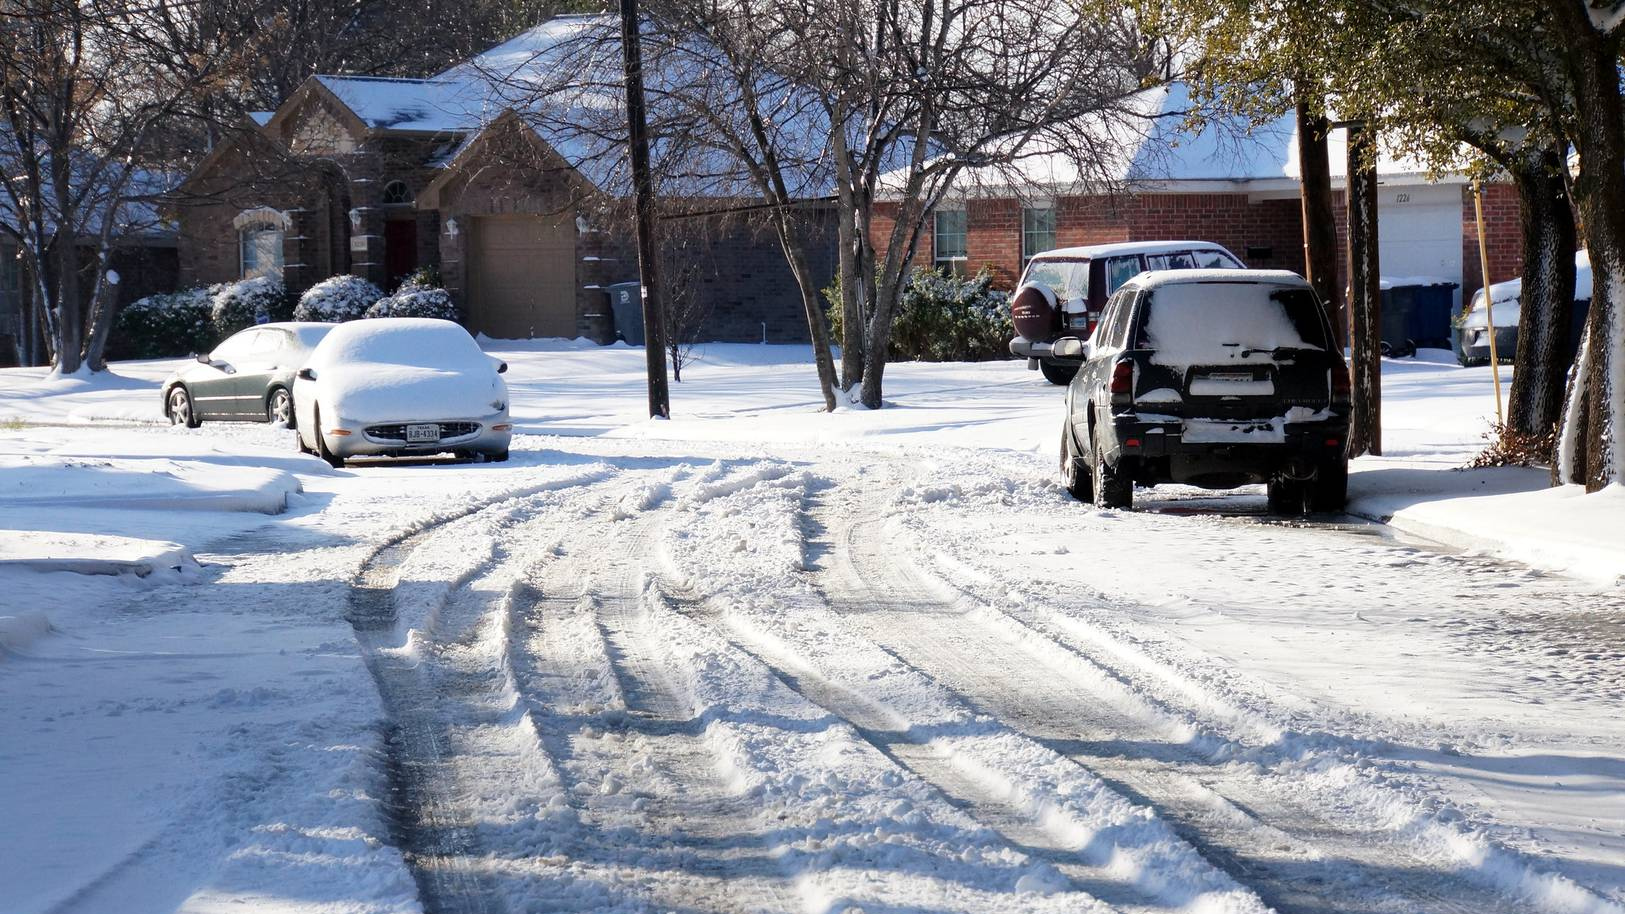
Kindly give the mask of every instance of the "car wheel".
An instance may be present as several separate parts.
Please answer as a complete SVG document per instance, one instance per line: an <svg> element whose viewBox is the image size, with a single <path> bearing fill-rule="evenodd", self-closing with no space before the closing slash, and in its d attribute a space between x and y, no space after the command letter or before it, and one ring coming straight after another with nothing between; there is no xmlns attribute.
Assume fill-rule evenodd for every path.
<svg viewBox="0 0 1625 914"><path fill-rule="evenodd" d="M1307 481L1293 479L1283 476L1276 476L1269 480L1266 487L1268 510L1274 514L1292 516L1306 514L1310 511L1309 496L1309 485Z"/></svg>
<svg viewBox="0 0 1625 914"><path fill-rule="evenodd" d="M495 463L506 462L509 458L509 452L507 448L502 450L483 454L485 462L491 462Z"/></svg>
<svg viewBox="0 0 1625 914"><path fill-rule="evenodd" d="M1040 361L1040 370L1045 379L1056 385L1064 386L1070 383L1080 369L1076 366L1063 365L1046 359Z"/></svg>
<svg viewBox="0 0 1625 914"><path fill-rule="evenodd" d="M1342 512L1347 505L1348 466L1346 457L1340 456L1323 461L1319 466L1316 477L1310 484L1310 504L1315 512Z"/></svg>
<svg viewBox="0 0 1625 914"><path fill-rule="evenodd" d="M1060 470L1061 484L1073 498L1083 502L1091 502L1093 495L1092 476L1085 471L1087 467L1081 467L1079 457L1073 453L1070 422L1063 422L1060 452Z"/></svg>
<svg viewBox="0 0 1625 914"><path fill-rule="evenodd" d="M1095 441L1093 452L1094 460L1092 483L1095 503L1100 507L1105 508L1126 510L1132 508L1133 494L1132 480L1122 475L1119 468L1110 466L1098 441Z"/></svg>
<svg viewBox="0 0 1625 914"><path fill-rule="evenodd" d="M201 425L201 421L196 412L193 401L187 389L178 384L170 389L167 400L168 414L173 425L183 425L188 428L196 428Z"/></svg>
<svg viewBox="0 0 1625 914"><path fill-rule="evenodd" d="M293 428L295 424L291 394L286 388L278 387L272 389L267 398L266 410L267 420L273 427L284 428Z"/></svg>
<svg viewBox="0 0 1625 914"><path fill-rule="evenodd" d="M321 430L319 407L313 409L312 430L315 443L315 454L334 468L342 468L344 464L344 458L332 453L327 446Z"/></svg>

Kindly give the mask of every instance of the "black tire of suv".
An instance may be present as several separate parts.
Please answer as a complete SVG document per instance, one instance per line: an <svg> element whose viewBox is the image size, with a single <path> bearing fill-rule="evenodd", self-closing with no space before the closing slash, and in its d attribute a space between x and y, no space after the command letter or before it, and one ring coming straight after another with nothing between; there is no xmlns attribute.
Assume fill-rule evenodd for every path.
<svg viewBox="0 0 1625 914"><path fill-rule="evenodd" d="M1042 374L1050 383L1060 386L1065 386L1069 384L1078 372L1079 367L1060 364L1044 358L1040 363L1040 370Z"/></svg>
<svg viewBox="0 0 1625 914"><path fill-rule="evenodd" d="M1062 485L1074 499L1087 503L1093 500L1093 482L1091 474L1079 471L1087 467L1080 467L1080 459L1073 452L1071 427L1069 422L1063 422L1060 452L1060 473Z"/></svg>
<svg viewBox="0 0 1625 914"><path fill-rule="evenodd" d="M1102 508L1127 510L1132 508L1133 496L1133 481L1119 474L1118 468L1109 466L1099 445L1096 441L1094 447L1094 460L1092 484L1095 504Z"/></svg>
<svg viewBox="0 0 1625 914"><path fill-rule="evenodd" d="M1332 513L1344 511L1347 503L1348 465L1346 457L1339 456L1323 461L1319 466L1315 479L1309 484L1310 506L1315 512Z"/></svg>
<svg viewBox="0 0 1625 914"><path fill-rule="evenodd" d="M1309 482L1302 480L1295 480L1280 475L1269 480L1267 484L1267 498L1268 510L1274 514L1288 516L1299 516L1310 512L1310 499Z"/></svg>

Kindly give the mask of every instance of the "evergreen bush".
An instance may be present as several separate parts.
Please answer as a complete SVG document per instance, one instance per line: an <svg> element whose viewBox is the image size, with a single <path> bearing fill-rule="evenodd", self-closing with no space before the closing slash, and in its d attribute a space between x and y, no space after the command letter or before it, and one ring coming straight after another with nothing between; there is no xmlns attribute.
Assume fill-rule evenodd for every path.
<svg viewBox="0 0 1625 914"><path fill-rule="evenodd" d="M156 294L134 301L120 310L109 345L109 357L115 359L140 359L182 356L211 350L216 340L212 317L212 299L208 289L195 289L181 292Z"/></svg>
<svg viewBox="0 0 1625 914"><path fill-rule="evenodd" d="M993 276L985 269L967 278L918 267L912 272L903 291L893 325L888 357L891 361L980 361L1010 358L1007 345L1014 334L1007 293L992 289ZM833 339L839 341L842 331L839 280L823 291L829 302Z"/></svg>
<svg viewBox="0 0 1625 914"><path fill-rule="evenodd" d="M307 289L301 296L293 312L293 319L298 321L341 322L358 319L366 315L367 310L385 296L382 290L368 280L352 275L341 275L328 278Z"/></svg>

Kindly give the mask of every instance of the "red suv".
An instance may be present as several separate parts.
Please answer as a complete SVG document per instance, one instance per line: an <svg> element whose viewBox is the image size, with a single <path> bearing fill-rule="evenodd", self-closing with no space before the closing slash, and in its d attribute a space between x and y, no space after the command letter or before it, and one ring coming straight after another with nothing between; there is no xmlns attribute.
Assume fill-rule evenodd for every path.
<svg viewBox="0 0 1625 914"><path fill-rule="evenodd" d="M1041 370L1046 379L1055 384L1066 385L1078 370L1079 360L1054 357L1052 342L1064 335L1088 338L1108 299L1122 284L1143 271L1174 269L1245 269L1241 261L1221 245L1199 241L1142 241L1058 249L1035 255L1028 263L1011 301L1013 322L1017 335L1008 345L1012 355L1028 358L1028 368Z"/></svg>

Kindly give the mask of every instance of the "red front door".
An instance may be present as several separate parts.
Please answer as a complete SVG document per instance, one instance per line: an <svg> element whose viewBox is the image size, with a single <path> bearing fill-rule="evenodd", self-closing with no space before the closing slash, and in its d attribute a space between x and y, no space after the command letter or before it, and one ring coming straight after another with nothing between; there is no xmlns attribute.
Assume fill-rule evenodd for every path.
<svg viewBox="0 0 1625 914"><path fill-rule="evenodd" d="M400 281L418 268L417 229L416 219L388 220L385 225L385 261L387 272L388 288L384 291L392 292Z"/></svg>

